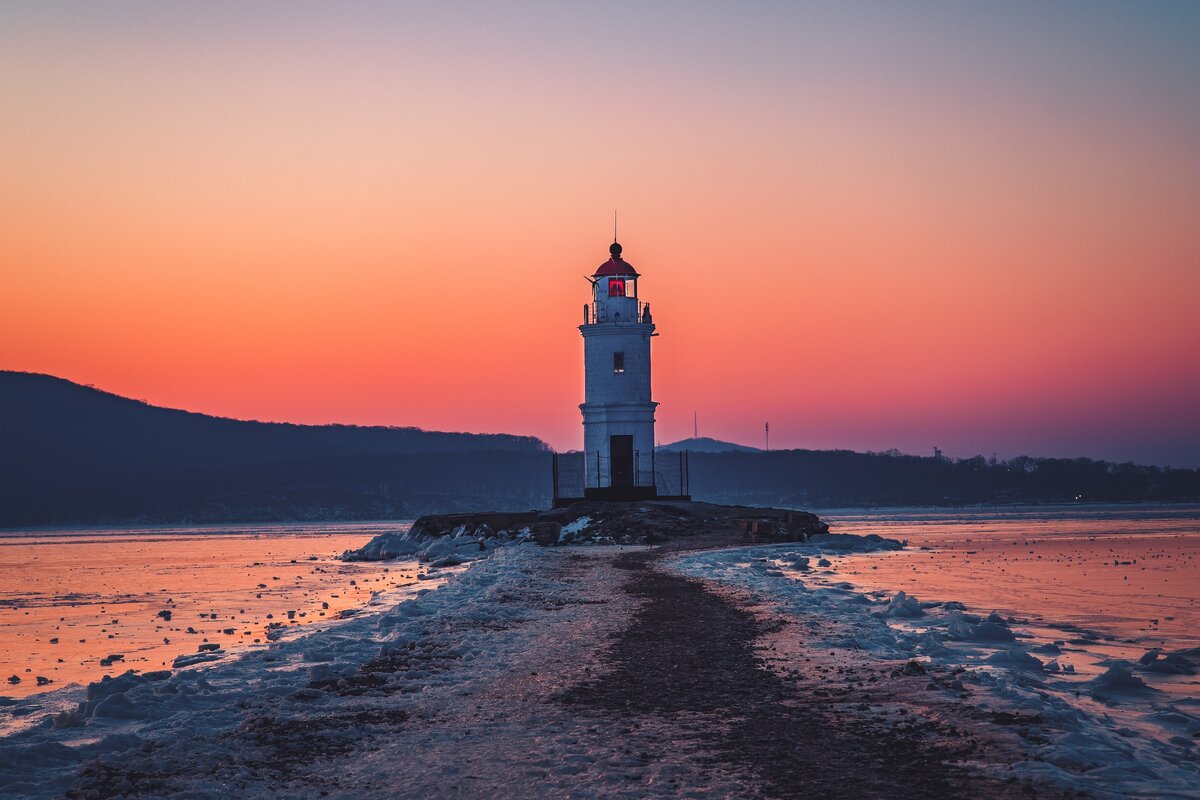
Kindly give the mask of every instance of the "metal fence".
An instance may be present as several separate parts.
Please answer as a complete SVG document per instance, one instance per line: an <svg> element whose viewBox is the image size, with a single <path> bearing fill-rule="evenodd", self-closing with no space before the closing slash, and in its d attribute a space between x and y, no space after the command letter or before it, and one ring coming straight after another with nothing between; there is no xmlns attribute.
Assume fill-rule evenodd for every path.
<svg viewBox="0 0 1200 800"><path fill-rule="evenodd" d="M623 488L647 490L652 488L658 496L683 497L689 495L688 455L687 451L643 454L634 450L632 476L614 486L610 458L601 452L591 453L574 451L554 454L552 466L554 501L585 498L590 494L589 490L607 490Z"/></svg>

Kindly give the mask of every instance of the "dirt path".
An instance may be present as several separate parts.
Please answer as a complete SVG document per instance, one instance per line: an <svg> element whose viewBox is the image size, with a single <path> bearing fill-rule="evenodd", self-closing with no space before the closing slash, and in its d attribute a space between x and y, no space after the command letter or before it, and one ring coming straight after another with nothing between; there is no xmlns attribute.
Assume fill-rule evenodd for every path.
<svg viewBox="0 0 1200 800"><path fill-rule="evenodd" d="M598 679L568 690L561 699L574 707L626 717L692 715L691 734L705 741L725 767L756 774L767 797L863 798L867 797L954 798L1008 797L1021 794L1016 787L981 777L951 763L977 748L971 738L953 738L910 728L904 732L835 714L828 703L797 690L797 684L768 669L757 652L765 624L753 614L697 582L656 569L657 552L642 552L623 555L614 564L630 573L624 590L646 601L603 658L610 668Z"/></svg>
<svg viewBox="0 0 1200 800"><path fill-rule="evenodd" d="M172 717L125 749L87 762L70 783L69 798L221 797L392 800L399 798L713 798L991 798L1023 795L1015 784L1000 783L956 762L961 758L1008 763L931 711L881 719L847 710L864 697L863 682L875 696L902 693L904 679L891 679L891 664L863 664L832 666L794 622L777 622L742 598L667 572L659 562L666 551L552 548L516 551L509 559L475 566L476 590L469 579L428 594L424 613L399 615L403 628L379 628L378 655L339 677L325 677L324 661L309 665L303 653L320 644L322 633L279 652L299 659L271 691L243 691L270 683L272 672L205 670L197 697L228 691L230 700L201 714ZM959 724L952 709L942 716Z"/></svg>

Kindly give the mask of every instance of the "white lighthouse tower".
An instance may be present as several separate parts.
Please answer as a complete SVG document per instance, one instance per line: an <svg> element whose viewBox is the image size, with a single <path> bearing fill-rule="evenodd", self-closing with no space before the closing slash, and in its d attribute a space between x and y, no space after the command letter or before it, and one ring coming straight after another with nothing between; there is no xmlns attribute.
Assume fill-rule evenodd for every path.
<svg viewBox="0 0 1200 800"><path fill-rule="evenodd" d="M622 257L622 246L615 241L610 248L610 258L591 275L592 301L584 306L584 322L580 327L584 342L585 400L580 406L584 429L585 496L594 499L646 499L656 497L654 417L657 404L651 398L651 337L656 335L649 305L638 298L639 275Z"/></svg>

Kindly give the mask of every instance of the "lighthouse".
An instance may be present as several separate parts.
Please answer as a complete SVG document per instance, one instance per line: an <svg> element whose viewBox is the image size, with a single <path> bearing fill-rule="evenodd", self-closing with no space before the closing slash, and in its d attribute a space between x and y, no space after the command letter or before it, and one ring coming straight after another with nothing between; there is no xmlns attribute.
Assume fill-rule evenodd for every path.
<svg viewBox="0 0 1200 800"><path fill-rule="evenodd" d="M592 298L583 308L583 324L578 326L584 341L585 392L580 409L583 416L585 496L590 499L637 500L657 497L654 430L656 402L651 399L651 340L656 334L649 304L640 299L638 292L639 273L622 256L622 246L615 241L609 248L610 256L590 277Z"/></svg>

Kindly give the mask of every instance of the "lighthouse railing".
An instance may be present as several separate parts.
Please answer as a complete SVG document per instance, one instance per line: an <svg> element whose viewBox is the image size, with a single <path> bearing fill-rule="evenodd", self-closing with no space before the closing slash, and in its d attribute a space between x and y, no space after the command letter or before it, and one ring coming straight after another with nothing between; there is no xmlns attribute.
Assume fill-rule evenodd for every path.
<svg viewBox="0 0 1200 800"><path fill-rule="evenodd" d="M636 317L629 319L616 319L599 304L593 303L584 304L584 325L603 323L622 324L640 324L651 321L647 314L649 304L639 300L637 304Z"/></svg>

